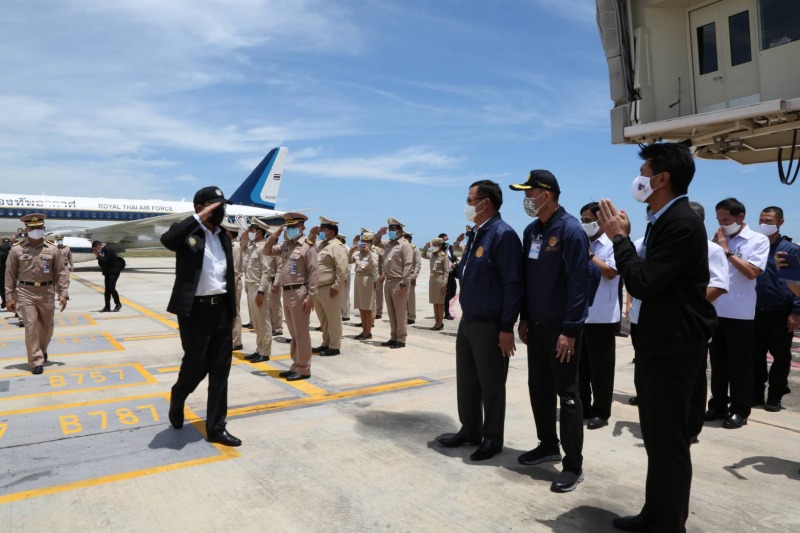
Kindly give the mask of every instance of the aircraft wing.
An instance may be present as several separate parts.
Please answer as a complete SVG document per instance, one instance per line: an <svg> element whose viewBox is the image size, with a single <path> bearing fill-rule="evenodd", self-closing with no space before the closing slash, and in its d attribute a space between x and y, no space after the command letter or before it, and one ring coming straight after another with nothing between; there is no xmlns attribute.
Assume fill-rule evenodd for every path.
<svg viewBox="0 0 800 533"><path fill-rule="evenodd" d="M92 228L65 228L50 230L68 236L82 237L107 243L122 243L140 240L140 236L146 238L143 240L153 240L154 246L161 246L159 241L153 237L158 237L168 230L173 223L178 222L195 213L189 212L181 212L116 223Z"/></svg>

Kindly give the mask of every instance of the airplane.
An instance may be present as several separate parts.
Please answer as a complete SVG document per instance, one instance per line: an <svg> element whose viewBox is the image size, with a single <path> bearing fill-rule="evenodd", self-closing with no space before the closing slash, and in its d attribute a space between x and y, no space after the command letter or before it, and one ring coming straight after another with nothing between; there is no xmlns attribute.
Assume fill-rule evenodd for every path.
<svg viewBox="0 0 800 533"><path fill-rule="evenodd" d="M20 217L33 213L46 214L47 237L51 239L54 234L64 235L64 244L72 249L74 262L90 261L96 259L91 250L91 241L96 240L109 244L115 251L122 252L131 249L161 248L160 237L174 222L182 220L195 212L193 202L88 197L38 196L0 193L0 235L13 236L22 225ZM278 147L271 150L230 197L232 204L226 207L227 219L244 230L254 215L272 225L279 225L282 212L275 209L288 147Z"/></svg>

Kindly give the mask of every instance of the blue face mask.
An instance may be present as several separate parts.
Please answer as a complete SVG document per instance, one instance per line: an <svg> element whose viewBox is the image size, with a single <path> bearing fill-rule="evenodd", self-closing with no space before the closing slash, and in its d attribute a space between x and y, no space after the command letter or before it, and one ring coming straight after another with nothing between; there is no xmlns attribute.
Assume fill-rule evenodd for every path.
<svg viewBox="0 0 800 533"><path fill-rule="evenodd" d="M286 229L286 238L289 240L293 240L297 239L300 235L300 230L297 228L291 227Z"/></svg>
<svg viewBox="0 0 800 533"><path fill-rule="evenodd" d="M327 236L326 232L322 231L321 230L318 234L318 238L323 241L327 240Z"/></svg>
<svg viewBox="0 0 800 533"><path fill-rule="evenodd" d="M390 240L396 240L398 237L397 232L394 230L389 230L388 232L388 236Z"/></svg>

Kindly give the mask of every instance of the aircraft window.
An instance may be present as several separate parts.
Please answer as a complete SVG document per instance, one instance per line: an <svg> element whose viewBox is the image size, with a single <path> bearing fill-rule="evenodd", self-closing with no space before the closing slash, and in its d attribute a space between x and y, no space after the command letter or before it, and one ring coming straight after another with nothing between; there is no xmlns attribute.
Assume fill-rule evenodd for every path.
<svg viewBox="0 0 800 533"><path fill-rule="evenodd" d="M697 28L697 40L700 75L711 73L718 70L716 31L715 24L713 22Z"/></svg>
<svg viewBox="0 0 800 533"><path fill-rule="evenodd" d="M750 62L752 58L750 31L749 11L743 11L743 12L730 16L728 20L729 24L731 59L732 66L736 66L742 64Z"/></svg>
<svg viewBox="0 0 800 533"><path fill-rule="evenodd" d="M762 41L761 46L762 50L778 47L800 39L800 3L783 0L760 0L761 37Z"/></svg>

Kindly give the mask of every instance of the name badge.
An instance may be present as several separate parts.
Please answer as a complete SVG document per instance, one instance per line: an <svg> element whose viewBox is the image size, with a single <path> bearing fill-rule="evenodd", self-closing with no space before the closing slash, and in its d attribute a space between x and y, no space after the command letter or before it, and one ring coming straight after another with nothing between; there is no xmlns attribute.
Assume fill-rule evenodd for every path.
<svg viewBox="0 0 800 533"><path fill-rule="evenodd" d="M542 241L540 238L534 238L531 242L530 250L528 256L529 259L538 260L541 249Z"/></svg>
<svg viewBox="0 0 800 533"><path fill-rule="evenodd" d="M44 259L42 270L43 273L46 274L50 272L49 264L49 260L48 259Z"/></svg>
<svg viewBox="0 0 800 533"><path fill-rule="evenodd" d="M295 259L291 259L290 261L289 270L290 275L297 275L298 271L297 268L297 264Z"/></svg>

